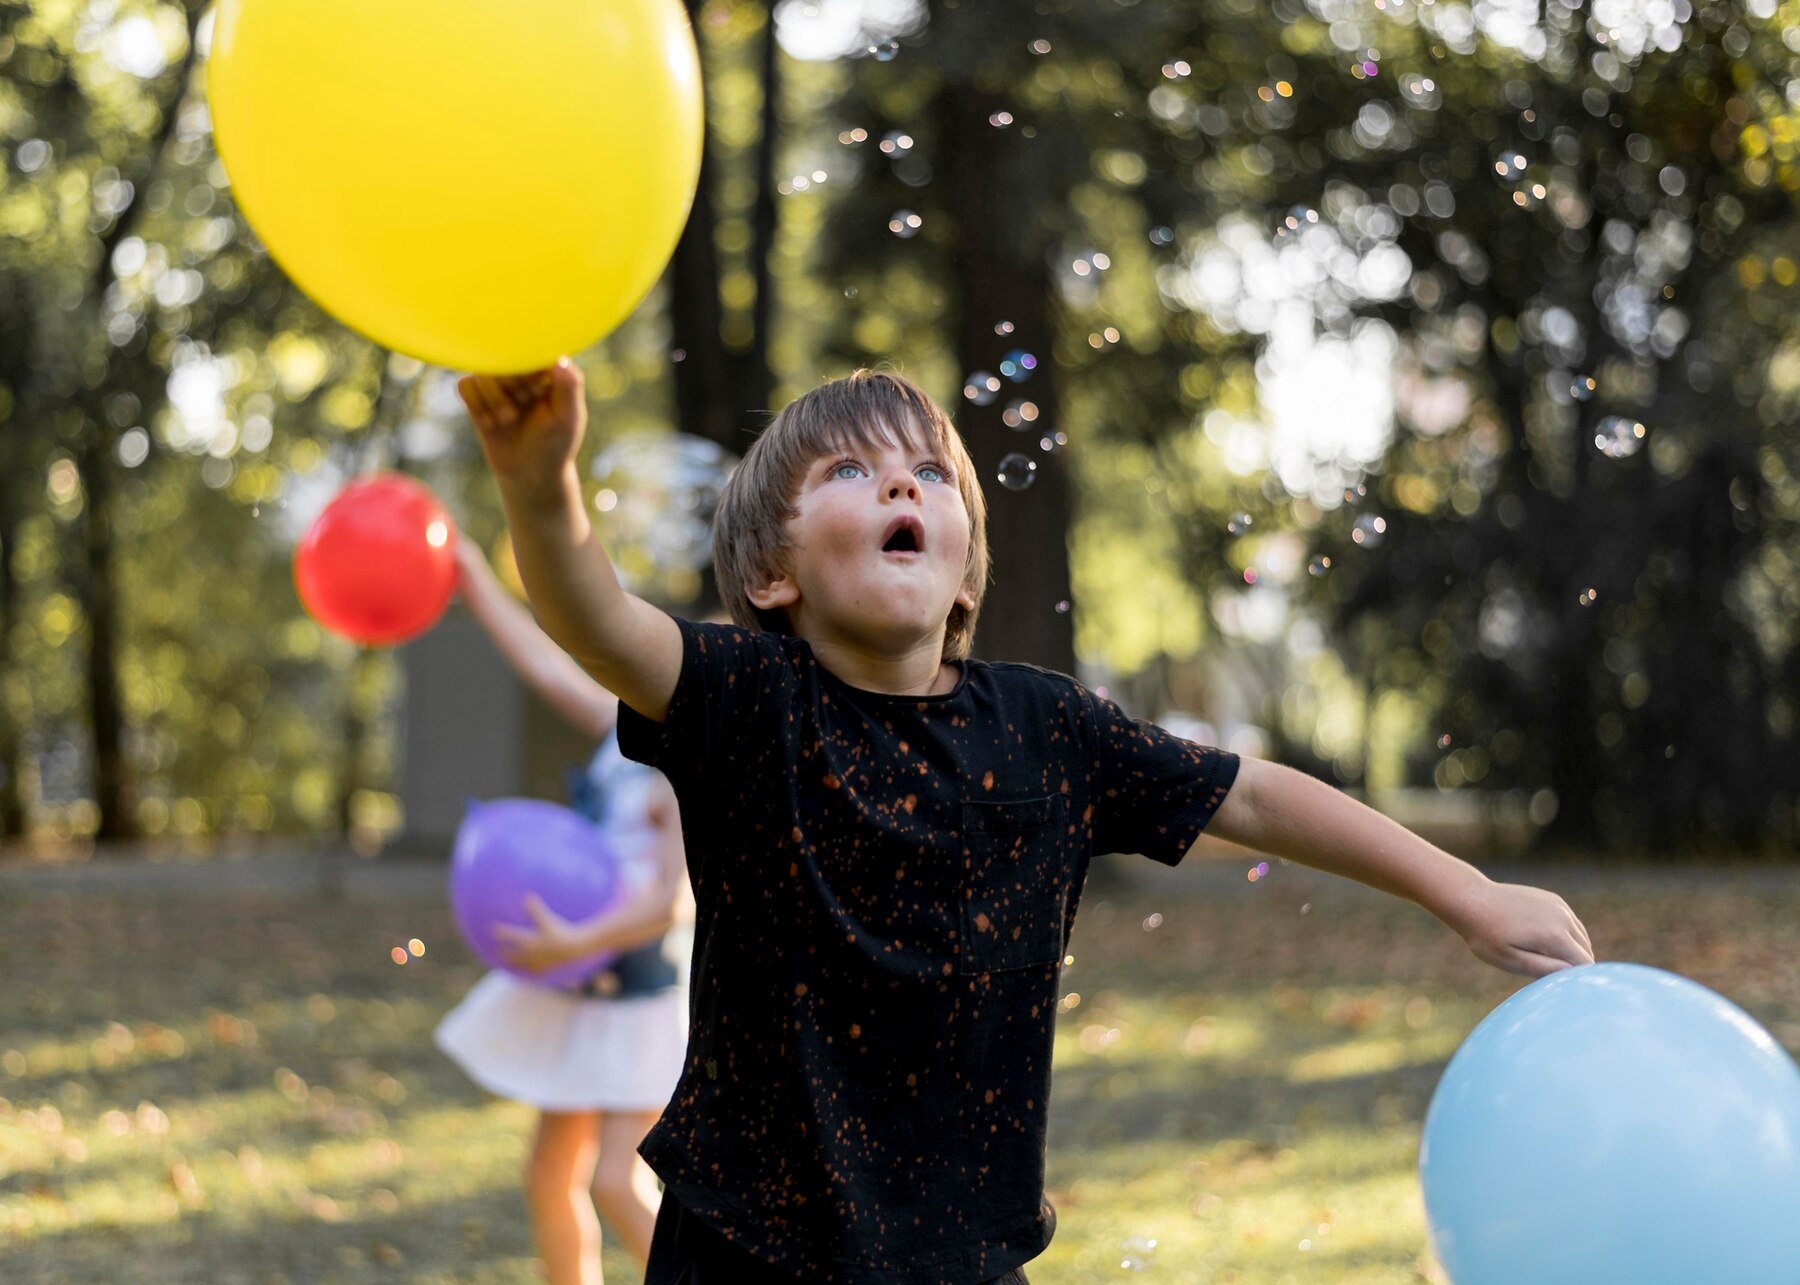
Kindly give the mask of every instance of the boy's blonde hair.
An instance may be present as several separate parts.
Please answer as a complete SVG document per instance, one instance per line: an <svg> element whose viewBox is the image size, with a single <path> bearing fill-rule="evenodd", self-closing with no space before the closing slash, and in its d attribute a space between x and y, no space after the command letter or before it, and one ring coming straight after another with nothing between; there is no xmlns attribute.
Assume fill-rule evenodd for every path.
<svg viewBox="0 0 1800 1285"><path fill-rule="evenodd" d="M785 524L797 514L794 501L802 479L815 460L830 452L921 443L951 469L968 514L970 540L962 582L975 601L971 608L951 607L941 658L954 661L968 657L977 616L986 588L989 568L985 501L966 447L946 413L926 393L898 374L861 369L848 376L827 382L795 399L778 413L748 451L725 485L715 517L713 535L715 572L720 598L736 623L748 629L787 632L790 626L783 611L758 612L745 590L781 568L789 546Z"/></svg>

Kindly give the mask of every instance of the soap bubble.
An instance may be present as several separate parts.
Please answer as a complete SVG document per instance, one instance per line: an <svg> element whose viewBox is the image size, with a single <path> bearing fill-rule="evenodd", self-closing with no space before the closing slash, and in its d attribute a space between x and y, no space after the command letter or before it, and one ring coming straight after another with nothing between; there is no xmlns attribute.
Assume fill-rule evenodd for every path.
<svg viewBox="0 0 1800 1285"><path fill-rule="evenodd" d="M1641 447L1646 434L1645 425L1626 416L1606 416L1597 426L1594 441L1597 448L1609 458L1624 458L1636 454Z"/></svg>
<svg viewBox="0 0 1800 1285"><path fill-rule="evenodd" d="M1039 417L1039 409L1035 402L1025 399L1016 399L1008 403L1002 414L1002 420L1009 428L1022 429L1033 425Z"/></svg>
<svg viewBox="0 0 1800 1285"><path fill-rule="evenodd" d="M1037 463L1023 454L1009 453L1000 462L997 477L1001 484L1009 490L1021 491L1029 487L1034 482L1037 469Z"/></svg>
<svg viewBox="0 0 1800 1285"><path fill-rule="evenodd" d="M1038 358L1033 354L1021 349L1015 349L1007 352L1000 365L1000 374L1016 383L1021 383L1028 379L1038 366Z"/></svg>
<svg viewBox="0 0 1800 1285"><path fill-rule="evenodd" d="M1371 514L1365 514L1357 518L1353 526L1351 537L1353 542L1366 548L1372 548L1379 544L1386 534L1387 524L1382 516Z"/></svg>
<svg viewBox="0 0 1800 1285"><path fill-rule="evenodd" d="M888 221L888 230L901 239L909 239L917 235L922 226L922 217L916 213L905 209L894 212Z"/></svg>
<svg viewBox="0 0 1800 1285"><path fill-rule="evenodd" d="M1308 228L1318 224L1319 216L1317 210L1304 206L1295 206L1290 209L1277 226L1276 232L1278 237L1285 238L1298 236Z"/></svg>
<svg viewBox="0 0 1800 1285"><path fill-rule="evenodd" d="M869 57L881 62L890 62L897 56L900 47L898 40L891 38L884 38L871 43L866 50Z"/></svg>
<svg viewBox="0 0 1800 1285"><path fill-rule="evenodd" d="M996 398L1002 387L1000 379L989 371L976 371L966 377L962 390L964 398L978 406L990 405Z"/></svg>
<svg viewBox="0 0 1800 1285"><path fill-rule="evenodd" d="M1121 1243L1120 1249L1122 1270L1133 1272L1144 1272L1153 1265L1156 1247L1158 1243L1156 1239L1142 1236L1132 1236Z"/></svg>

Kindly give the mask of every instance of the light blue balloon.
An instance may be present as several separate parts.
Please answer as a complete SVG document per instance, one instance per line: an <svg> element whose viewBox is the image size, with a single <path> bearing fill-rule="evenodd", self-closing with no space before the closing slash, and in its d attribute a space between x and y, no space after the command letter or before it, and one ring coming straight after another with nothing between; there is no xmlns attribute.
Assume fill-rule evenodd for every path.
<svg viewBox="0 0 1800 1285"><path fill-rule="evenodd" d="M1606 963L1559 971L1522 989L1476 1027L1450 1062L1428 1108L1419 1158L1433 1247L1455 1285L1800 1285L1800 1069L1763 1027L1724 997L1670 972L1634 964Z"/></svg>

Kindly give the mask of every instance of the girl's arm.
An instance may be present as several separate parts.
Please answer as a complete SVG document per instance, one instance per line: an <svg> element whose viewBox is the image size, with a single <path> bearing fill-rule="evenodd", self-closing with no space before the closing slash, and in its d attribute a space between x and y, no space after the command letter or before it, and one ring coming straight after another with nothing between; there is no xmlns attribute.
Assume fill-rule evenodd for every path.
<svg viewBox="0 0 1800 1285"><path fill-rule="evenodd" d="M658 777L647 804L647 818L655 833L657 863L654 881L631 901L583 921L568 921L555 914L535 894L526 897L526 909L534 924L530 929L500 923L493 926L494 937L507 944L509 961L530 971L540 971L605 950L624 951L648 944L663 936L676 923L678 909L692 905L685 872L685 858L675 797L665 778Z"/></svg>
<svg viewBox="0 0 1800 1285"><path fill-rule="evenodd" d="M604 739L616 721L619 699L594 680L540 628L528 610L502 585L475 544L458 533L455 545L462 599L515 672L571 726L596 742Z"/></svg>
<svg viewBox="0 0 1800 1285"><path fill-rule="evenodd" d="M1438 849L1390 819L1316 779L1269 762L1244 757L1236 780L1209 826L1210 833L1246 847L1346 877L1419 904L1460 934L1480 960L1508 971L1537 977L1573 965L1594 962L1586 927L1559 896L1534 887L1494 882L1474 867Z"/></svg>
<svg viewBox="0 0 1800 1285"><path fill-rule="evenodd" d="M500 491L522 579L543 628L594 678L646 717L659 722L665 717L681 671L683 644L680 628L671 616L625 590L589 522L574 458L588 422L585 395L579 371L565 357L547 371L510 377L466 376L458 384Z"/></svg>

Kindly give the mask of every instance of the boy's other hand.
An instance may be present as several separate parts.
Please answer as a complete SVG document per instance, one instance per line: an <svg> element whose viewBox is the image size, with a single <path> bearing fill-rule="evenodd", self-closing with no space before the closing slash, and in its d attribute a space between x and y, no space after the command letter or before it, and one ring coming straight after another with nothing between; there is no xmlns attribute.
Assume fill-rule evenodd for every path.
<svg viewBox="0 0 1800 1285"><path fill-rule="evenodd" d="M490 466L502 484L530 497L558 494L584 434L587 414L582 376L574 365L565 357L546 370L510 376L464 375L457 387L479 435Z"/></svg>
<svg viewBox="0 0 1800 1285"><path fill-rule="evenodd" d="M502 943L509 963L530 972L541 972L592 953L592 944L580 926L557 915L537 894L527 894L523 906L534 923L530 929L500 922L493 925L492 935Z"/></svg>
<svg viewBox="0 0 1800 1285"><path fill-rule="evenodd" d="M1532 886L1486 881L1464 900L1451 922L1477 958L1497 968L1535 978L1572 966L1594 963L1594 955L1586 928L1561 896Z"/></svg>

